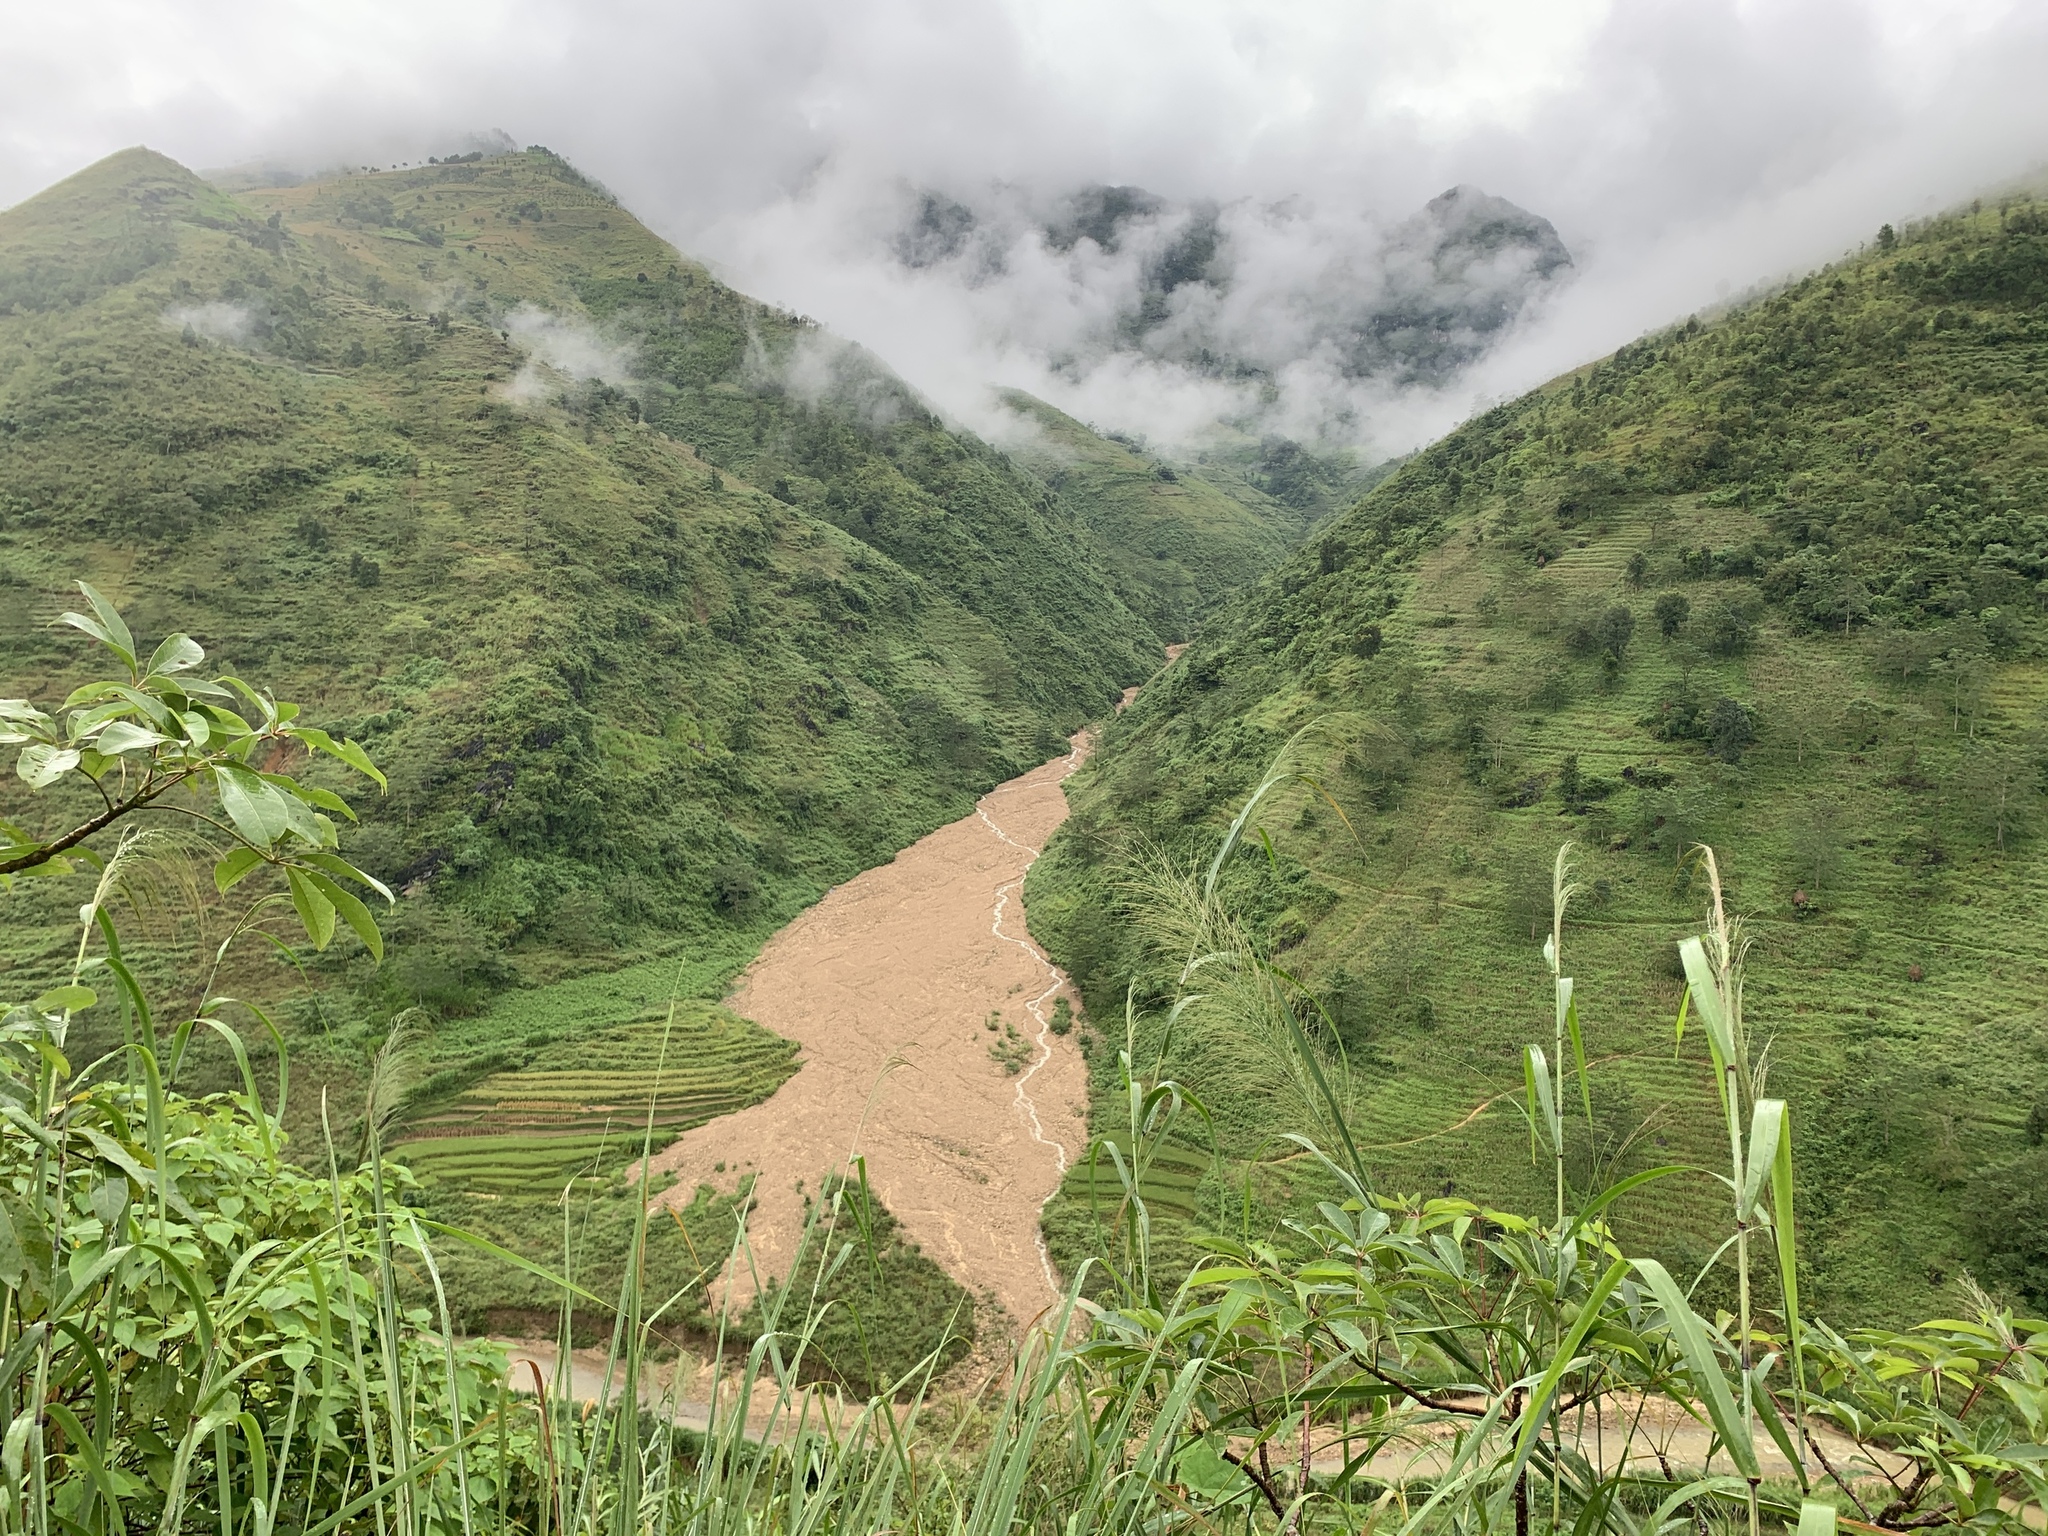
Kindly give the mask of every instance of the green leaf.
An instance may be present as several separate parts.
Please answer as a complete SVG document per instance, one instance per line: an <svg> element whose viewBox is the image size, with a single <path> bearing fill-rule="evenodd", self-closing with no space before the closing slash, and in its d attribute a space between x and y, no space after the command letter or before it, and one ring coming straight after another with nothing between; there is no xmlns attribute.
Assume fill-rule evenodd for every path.
<svg viewBox="0 0 2048 1536"><path fill-rule="evenodd" d="M314 877L295 867L287 866L286 873L292 899L306 932L317 950L325 950L334 933L336 913L334 905L313 883Z"/></svg>
<svg viewBox="0 0 2048 1536"><path fill-rule="evenodd" d="M16 773L32 788L38 789L46 787L79 765L81 754L77 749L60 749L49 744L37 743L24 748L17 758Z"/></svg>
<svg viewBox="0 0 2048 1536"><path fill-rule="evenodd" d="M163 640L151 656L147 670L150 675L163 676L187 670L203 661L205 652L198 644L183 633L174 633Z"/></svg>
<svg viewBox="0 0 2048 1536"><path fill-rule="evenodd" d="M1631 1261L1650 1288L1664 1316L1672 1338L1681 1353L1712 1426L1722 1440L1732 1461L1744 1477L1754 1479L1762 1476L1752 1437L1736 1404L1705 1324L1692 1310L1682 1290L1660 1263L1645 1258Z"/></svg>
<svg viewBox="0 0 2048 1536"><path fill-rule="evenodd" d="M1747 1221L1756 1208L1766 1178L1774 1162L1779 1145L1784 1138L1785 1103L1775 1099L1762 1099L1754 1105L1750 1141L1744 1172L1744 1183L1739 1195L1736 1215L1737 1221Z"/></svg>
<svg viewBox="0 0 2048 1536"><path fill-rule="evenodd" d="M1794 1206L1794 1179L1791 1124L1788 1110L1782 1117L1780 1134L1772 1156L1772 1214L1780 1276L1781 1294L1791 1358L1791 1378L1796 1419L1803 1437L1805 1380L1803 1372L1803 1329L1800 1315Z"/></svg>
<svg viewBox="0 0 2048 1536"><path fill-rule="evenodd" d="M1506 1481L1512 1485L1525 1466L1543 1429L1549 1406L1565 1373L1570 1367L1587 1335L1599 1319L1601 1306L1628 1272L1629 1260L1619 1258L1604 1273L1583 1302L1577 1319L1559 1346L1543 1376L1531 1393L1518 1439L1515 1461Z"/></svg>
<svg viewBox="0 0 2048 1536"><path fill-rule="evenodd" d="M222 806L239 833L249 842L263 848L273 847L289 827L283 797L257 774L238 765L222 764L216 767L214 777Z"/></svg>
<svg viewBox="0 0 2048 1536"><path fill-rule="evenodd" d="M83 985L72 984L58 987L43 994L35 1000L34 1006L37 1011L47 1013L82 1011L95 1005L98 1000L96 991Z"/></svg>
<svg viewBox="0 0 2048 1536"><path fill-rule="evenodd" d="M91 618L69 611L61 615L62 621L99 640L120 655L132 672L137 666L135 642L127 626L113 606L88 583L81 581L78 585L97 617Z"/></svg>
<svg viewBox="0 0 2048 1536"><path fill-rule="evenodd" d="M94 748L103 755L114 756L136 751L148 750L170 741L169 737L127 721L115 720L104 727L94 739Z"/></svg>
<svg viewBox="0 0 2048 1536"><path fill-rule="evenodd" d="M352 821L357 819L342 797L329 790L303 784L287 775L266 773L260 775L267 783L307 804L338 812Z"/></svg>
<svg viewBox="0 0 2048 1536"><path fill-rule="evenodd" d="M111 916L104 907L94 907L93 920L107 947L106 966L114 975L121 992L134 1012L139 1040L154 1043L155 1036L152 1012L144 992L122 955L116 929Z"/></svg>
<svg viewBox="0 0 2048 1536"><path fill-rule="evenodd" d="M136 1156L103 1132L86 1127L80 1132L103 1158L121 1170L126 1177L141 1187L162 1189L171 1208L184 1219L198 1225L203 1219L198 1211L173 1187L168 1185L159 1173L144 1166Z"/></svg>
<svg viewBox="0 0 2048 1536"><path fill-rule="evenodd" d="M214 865L214 882L219 893L224 894L265 861L259 851L245 846L237 846Z"/></svg>
<svg viewBox="0 0 2048 1536"><path fill-rule="evenodd" d="M176 725L176 711L170 704L146 691L116 683L111 690L115 701L112 707L102 709L101 713L110 718L118 711L120 703L124 703L147 719L157 729L168 732Z"/></svg>
<svg viewBox="0 0 2048 1536"><path fill-rule="evenodd" d="M1608 1206L1638 1187L1676 1173L1688 1173L1700 1171L1687 1165L1664 1165L1631 1175L1608 1187L1586 1204L1573 1219L1566 1233L1567 1238L1572 1236Z"/></svg>
<svg viewBox="0 0 2048 1536"><path fill-rule="evenodd" d="M1573 1050L1574 1063L1581 1094L1583 1110L1589 1129L1593 1123L1588 1072L1582 1033L1576 1008L1576 1002L1571 990L1573 984L1571 978L1560 978L1558 984L1560 990L1565 1031Z"/></svg>
<svg viewBox="0 0 2048 1536"><path fill-rule="evenodd" d="M1724 1068L1735 1056L1731 1026L1716 974L1704 951L1702 940L1695 936L1682 941L1679 947L1693 1007L1698 1013L1708 1034L1717 1069Z"/></svg>
<svg viewBox="0 0 2048 1536"><path fill-rule="evenodd" d="M304 741L311 747L341 760L378 784L380 789L388 788L386 778L374 765L365 750L357 743L345 740L337 744L326 732L310 727L297 727L290 733Z"/></svg>
<svg viewBox="0 0 2048 1536"><path fill-rule="evenodd" d="M15 1230L13 1215L6 1203L0 1203L0 1284L17 1291L21 1290L28 1271L24 1250ZM11 1376L4 1385L11 1386Z"/></svg>
<svg viewBox="0 0 2048 1536"><path fill-rule="evenodd" d="M98 1529L101 1522L93 1518L93 1499L104 1499L108 1507L105 1519L111 1529L126 1529L127 1522L118 1491L110 1476L98 1445L72 1409L61 1403L52 1401L44 1410L51 1420L62 1430L71 1453L83 1467L91 1494L78 1514L86 1529Z"/></svg>
<svg viewBox="0 0 2048 1536"><path fill-rule="evenodd" d="M1524 1056L1525 1086L1528 1096L1533 1139L1539 1128L1545 1145L1553 1152L1557 1150L1561 1131L1545 1054L1540 1047L1532 1044L1526 1047Z"/></svg>
<svg viewBox="0 0 2048 1536"><path fill-rule="evenodd" d="M216 680L239 694L258 715L257 730L268 731L273 729L279 724L279 710L275 701L268 695L257 690L239 678L229 675L224 675Z"/></svg>
<svg viewBox="0 0 2048 1536"><path fill-rule="evenodd" d="M609 1305L600 1298L572 1281L557 1275L537 1263L461 1228L452 1227L424 1217L417 1217L418 1226L439 1236L457 1241L521 1270L570 1295L600 1306Z"/></svg>
<svg viewBox="0 0 2048 1536"><path fill-rule="evenodd" d="M1815 1499L1802 1503L1797 1529L1797 1536L1836 1536L1837 1526L1837 1510L1830 1504Z"/></svg>
<svg viewBox="0 0 2048 1536"><path fill-rule="evenodd" d="M383 882L361 870L338 855L330 852L309 852L300 856L299 862L321 869L338 880L350 880L366 885L375 891L390 904L395 904L395 895Z"/></svg>
<svg viewBox="0 0 2048 1536"><path fill-rule="evenodd" d="M302 876L340 914L379 964L383 957L383 940L372 914L364 903L325 875L306 870L294 870L290 872Z"/></svg>
<svg viewBox="0 0 2048 1536"><path fill-rule="evenodd" d="M268 1161L275 1166L276 1155L270 1127L272 1118L265 1113L247 1048L240 1035L220 1019L202 1016L200 1020L215 1032L228 1046L235 1059L246 1090L249 1113ZM331 933L331 913L329 923Z"/></svg>

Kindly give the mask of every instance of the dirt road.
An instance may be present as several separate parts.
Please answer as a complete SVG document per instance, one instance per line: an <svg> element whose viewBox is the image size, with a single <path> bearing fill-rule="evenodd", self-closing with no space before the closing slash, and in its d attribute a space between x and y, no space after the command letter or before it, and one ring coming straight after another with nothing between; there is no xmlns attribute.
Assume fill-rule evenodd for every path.
<svg viewBox="0 0 2048 1536"><path fill-rule="evenodd" d="M1020 895L1024 874L1068 809L1060 785L1088 751L1085 733L1066 755L986 794L975 811L833 891L770 940L731 1002L737 1011L801 1045L801 1068L769 1100L691 1131L654 1160L680 1177L665 1199L686 1202L700 1183L729 1191L747 1174L759 1174L748 1230L756 1265L766 1274L786 1272L801 1233L804 1197L857 1153L866 1156L869 1181L910 1238L962 1285L996 1301L1023 1325L1055 1300L1056 1280L1038 1230L1039 1210L1085 1145L1086 1071L1073 1038L1052 1035L1048 1022L1064 980L1026 935Z"/></svg>

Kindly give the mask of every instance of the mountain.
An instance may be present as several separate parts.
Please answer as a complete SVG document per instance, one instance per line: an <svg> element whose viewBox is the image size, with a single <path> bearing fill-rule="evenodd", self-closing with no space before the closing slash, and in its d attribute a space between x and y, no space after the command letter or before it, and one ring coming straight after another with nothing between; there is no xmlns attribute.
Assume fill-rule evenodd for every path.
<svg viewBox="0 0 2048 1536"><path fill-rule="evenodd" d="M1445 385L1481 356L1522 313L1571 275L1571 256L1550 221L1473 186L1454 186L1407 219L1386 227L1325 214L1306 202L1177 202L1136 186L1091 185L1045 200L1002 186L963 199L928 189L911 195L886 243L902 267L979 287L999 286L1017 273L1042 286L1049 265L1089 300L1083 308L1098 318L1086 335L1047 335L1042 342L1064 370L1083 370L1098 354L1124 352L1179 365L1198 377L1275 382L1291 368L1310 367L1349 382L1372 380L1391 387Z"/></svg>
<svg viewBox="0 0 2048 1536"><path fill-rule="evenodd" d="M1108 563L1106 575L1153 630L1169 642L1185 642L1202 618L1286 554L1323 510L1316 485L1277 484L1272 496L1224 454L1192 462L1155 456L1133 439L1098 434L1051 406L1017 390L1003 394L1002 401L1026 429L1009 451L1057 494L1098 541Z"/></svg>
<svg viewBox="0 0 2048 1536"><path fill-rule="evenodd" d="M1118 546L1112 487L1082 515L1043 480L973 436L949 428L875 358L727 287L648 232L599 187L548 151L461 155L428 167L223 190L140 148L115 155L0 216L0 694L59 695L84 659L46 623L90 578L147 633L189 628L216 662L262 678L368 748L392 779L352 837L362 862L401 891L388 967L340 951L321 962L305 1070L354 1081L352 1032L415 1003L439 1020L437 1085L523 1061L484 1020L455 1028L496 993L663 955L687 955L687 985L715 994L766 934L819 893L967 810L978 792L1044 758L1156 664L1163 625L1186 626L1185 580ZM1299 514L1245 488L1227 509L1246 545L1218 580L1241 583L1278 555ZM61 900L17 901L6 956L34 970L53 966ZM1144 535L1212 517L1214 498L1157 507ZM1068 422L1062 439L1084 453L1122 453ZM620 991L619 1018L645 1005L637 983ZM189 964L166 944L152 964Z"/></svg>
<svg viewBox="0 0 2048 1536"><path fill-rule="evenodd" d="M1691 847L1711 843L1749 933L1749 1029L1770 1039L1770 1090L1791 1100L1815 1306L1896 1316L1931 1305L1963 1270L2038 1302L2048 1267L2015 1203L2048 1172L2048 1028L2039 999L2048 976L2048 826L2041 803L2048 744L2048 206L2017 197L1921 223L1749 305L1657 333L1468 423L1408 461L1211 620L1185 655L1105 732L1101 751L1070 784L1076 808L1027 886L1034 933L1076 977L1098 1022L1164 994L1186 953L1161 953L1136 890L1206 858L1276 755L1306 725L1291 761L1311 778L1269 796L1225 877L1231 909L1329 1009L1313 1018L1382 1187L1538 1208L1548 1186L1516 1110L1524 1043L1549 1040L1551 858L1570 839L1584 889L1564 927L1592 1069L1591 1122L1572 1172L1577 1183L1666 1163L1711 1166L1725 1132L1702 1108L1698 1028L1674 1051L1675 939L1701 930L1705 887ZM1305 1122L1283 1079L1202 1008L1181 1017L1164 1067L1208 1105L1225 1161L1217 1174L1191 1153L1189 1181L1286 1206L1318 1186L1271 1138ZM1726 1192L1698 1177L1621 1206L1623 1230L1700 1269ZM1047 1219L1069 1263L1090 1241L1079 1187ZM1113 1052L1096 1051L1097 1089L1112 1087ZM1140 1060L1164 1038L1154 1022L1139 1030Z"/></svg>
<svg viewBox="0 0 2048 1536"><path fill-rule="evenodd" d="M308 963L311 983L239 951L249 995L276 999L295 1074L284 1118L317 1160L325 1096L337 1134L354 1145L368 1059L398 1009L425 1009L397 1136L421 1173L494 1202L457 1214L546 1257L559 1227L551 1196L531 1221L519 1193L625 1159L610 1104L646 1088L661 1039L688 1061L689 1083L659 1116L664 1135L765 1095L793 1068L786 1045L717 1006L726 981L794 910L969 808L985 788L1043 760L1143 676L1196 613L1186 572L1156 562L1154 543L1198 547L1219 517L1239 542L1202 571L1202 604L1278 559L1302 514L1247 487L1147 500L1143 522L1112 515L1130 486L1090 486L1085 513L990 444L948 427L876 358L731 289L653 236L600 187L548 151L461 154L425 167L311 180L242 175L225 192L155 152L121 152L0 216L0 696L61 697L87 660L50 622L89 578L146 634L190 630L217 664L261 680L370 751L392 782L348 838L353 856L404 894L386 921L392 959L376 971L350 940ZM180 896L157 903L137 963L174 995L218 944L228 914ZM24 983L61 970L75 893L27 889L11 898L0 963ZM462 1276L459 1303L473 1321L525 1305L519 1283L485 1265ZM229 1053L207 1041L189 1053L186 1088L236 1087ZM1124 452L1063 421L1059 441L1080 457ZM117 1042L120 1020L85 1016L79 1046ZM912 1291L948 1285L926 1259L905 1255ZM729 1209L692 1216L714 1244ZM252 1028L249 1047L266 1075L272 1042ZM703 999L661 1022L675 990ZM611 1205L592 1231L631 1230Z"/></svg>

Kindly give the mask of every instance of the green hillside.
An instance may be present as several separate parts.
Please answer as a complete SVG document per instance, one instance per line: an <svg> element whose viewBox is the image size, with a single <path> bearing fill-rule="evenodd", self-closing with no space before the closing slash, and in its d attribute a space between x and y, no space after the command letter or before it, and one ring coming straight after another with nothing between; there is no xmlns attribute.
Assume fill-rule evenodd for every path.
<svg viewBox="0 0 2048 1536"><path fill-rule="evenodd" d="M1159 641L1098 576L1101 554L1055 498L977 441L945 429L880 367L714 282L544 151L227 197L149 151L127 151L0 216L0 676L10 694L57 690L74 655L44 624L88 576L153 629L188 626L218 659L266 677L365 742L394 779L355 843L372 869L403 889L399 955L375 996L458 1015L498 988L681 943L732 963L800 904L966 808L975 792L1039 759L1150 666ZM607 355L602 378L574 378L577 348Z"/></svg>
<svg viewBox="0 0 2048 1536"><path fill-rule="evenodd" d="M538 151L227 194L147 149L122 152L0 215L0 696L61 697L84 657L51 621L89 578L147 634L188 629L218 664L260 678L369 750L392 781L348 839L353 857L402 892L381 970L347 939L299 980L286 961L244 961L247 995L278 999L294 1075L283 1117L316 1162L323 1093L344 1147L357 1146L366 1064L399 1009L425 1010L393 1139L445 1198L476 1201L621 1168L652 1096L661 1137L767 1095L792 1068L786 1041L696 1003L657 1082L650 1022L674 993L715 1000L768 933L825 890L968 810L980 791L1043 760L1157 663L1165 579L1113 543L1130 525L1083 517L1042 480L940 420L877 360L713 280L558 157ZM144 969L171 993L196 985L229 915L170 890L151 905ZM67 964L73 892L27 889L11 898L0 963L36 982ZM551 1194L540 1218L492 1206L494 1231L547 1249L560 1228ZM237 1073L226 1049L202 1039L183 1086L230 1087ZM1220 579L1246 581L1284 547L1270 535ZM484 1265L463 1304L476 1316L495 1304ZM86 1047L118 1039L117 1019L86 1018ZM1170 538L1178 503L1143 531ZM248 1037L268 1081L269 1036Z"/></svg>
<svg viewBox="0 0 2048 1536"><path fill-rule="evenodd" d="M393 1009L420 1003L437 1022L418 1048L413 1161L458 1189L489 1189L534 1170L617 1169L648 1071L633 1025L675 985L714 996L766 933L818 893L966 810L979 790L1041 759L1149 666L1160 642L1097 575L1102 555L1044 486L938 422L880 367L710 280L560 161L541 152L229 198L156 154L120 154L0 217L0 693L60 695L79 653L46 624L87 576L151 632L186 627L222 662L266 679L369 747L393 781L350 842L365 864L403 891L387 967L338 953L295 1012L297 1089L285 1112L313 1156L322 1088L352 1146L363 1063ZM688 1081L659 1084L665 1133L768 1094L789 1068L784 1044L726 1015L719 1050L691 1041ZM11 898L3 962L35 976L62 965L68 891ZM170 903L148 962L163 982L190 980L222 918ZM590 991L563 976L670 952ZM193 1085L228 1085L233 1064L200 1050ZM576 1080L526 1081L565 1056L588 1070ZM511 1097L560 1101L563 1114L506 1113ZM482 1094L498 1136L461 1122ZM262 996L291 992L284 973L251 981Z"/></svg>
<svg viewBox="0 0 2048 1536"><path fill-rule="evenodd" d="M1132 606L1169 644L1186 641L1200 620L1291 550L1317 514L1314 504L1294 505L1266 494L1242 475L1203 463L1172 462L1151 456L1129 442L1102 437L1052 406L1014 390L1003 395L1004 404L1032 428L1032 436L1012 453L1058 494L1097 539L1108 562L1107 573Z"/></svg>
<svg viewBox="0 0 2048 1536"><path fill-rule="evenodd" d="M1226 823L1297 728L1327 718L1327 744L1302 751L1354 828L1299 784L1270 798L1226 880L1233 906L1282 964L1317 987L1338 1025L1355 1133L1385 1186L1539 1208L1547 1185L1516 1107L1523 1042L1549 1039L1549 859L1570 838L1588 887L1566 926L1566 971L1601 979L1582 999L1601 1172L1716 1158L1696 1029L1674 1057L1672 1025L1681 990L1670 941L1698 929L1705 891L1684 851L1711 842L1751 927L1750 1029L1771 1035L1772 1085L1794 1103L1817 1307L1834 1313L1903 1314L1926 1306L1963 1267L2008 1288L2048 1284L2048 1267L2016 1204L2048 1174L2047 830L2042 813L2048 650L2048 207L2021 200L1930 221L1733 313L1672 328L1476 419L1410 460L1208 625L1191 650L1116 723L1071 789L1076 812L1030 877L1032 928L1081 982L1098 1029L1120 1035L1127 978L1157 997L1184 956L1160 956L1142 937L1145 871L1207 858ZM1281 1082L1201 1009L1183 1017L1165 1069L1204 1096L1226 1159L1202 1199L1243 1190L1246 1160L1268 1163L1253 1187L1282 1202L1314 1187L1269 1137L1301 1119ZM1726 1195L1703 1176L1624 1209L1624 1229L1697 1265ZM1088 1240L1077 1193L1048 1222L1070 1256ZM1097 1041L1098 1090L1108 1085L1115 1053Z"/></svg>

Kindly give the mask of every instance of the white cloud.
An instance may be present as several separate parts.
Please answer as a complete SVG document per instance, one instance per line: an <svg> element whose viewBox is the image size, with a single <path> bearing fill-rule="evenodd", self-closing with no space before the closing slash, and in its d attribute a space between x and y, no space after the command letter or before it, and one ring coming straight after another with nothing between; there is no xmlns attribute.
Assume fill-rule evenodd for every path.
<svg viewBox="0 0 2048 1536"><path fill-rule="evenodd" d="M508 313L499 323L514 344L526 354L523 364L502 390L504 397L518 404L534 404L569 382L596 381L622 387L633 383L633 355L631 345L612 341L578 317L558 315L527 302Z"/></svg>
<svg viewBox="0 0 2048 1536"><path fill-rule="evenodd" d="M173 307L164 312L165 325L182 330L189 330L197 336L239 347L248 347L258 335L258 317L250 309L233 303L216 301L197 305Z"/></svg>
<svg viewBox="0 0 2048 1536"><path fill-rule="evenodd" d="M720 0L458 0L435 6L372 0L341 8L233 0L88 0L70 7L16 5L0 35L0 203L14 200L109 151L141 140L196 166L266 157L319 165L425 159L492 125L566 153L665 233L759 296L811 315L879 353L947 408L971 413L989 380L1067 390L1106 423L1193 419L1234 385L1128 359L1098 375L1061 372L1059 344L1099 328L1120 276L1114 260L1076 282L1069 263L1016 261L998 293L905 277L867 255L875 209L902 186L1013 187L1026 202L1091 182L1140 184L1173 200L1256 210L1299 196L1314 219L1276 229L1263 257L1273 274L1313 274L1339 229L1390 226L1451 184L1472 183L1552 219L1578 262L1577 283L1458 389L1346 402L1389 447L1454 419L1479 394L1510 391L1731 292L1832 257L1876 228L2034 171L2048 158L2048 8L2028 0L1308 0ZM1291 324L1277 280L1241 292L1242 325L1277 338ZM1304 410L1319 402L1314 348L1287 356Z"/></svg>

